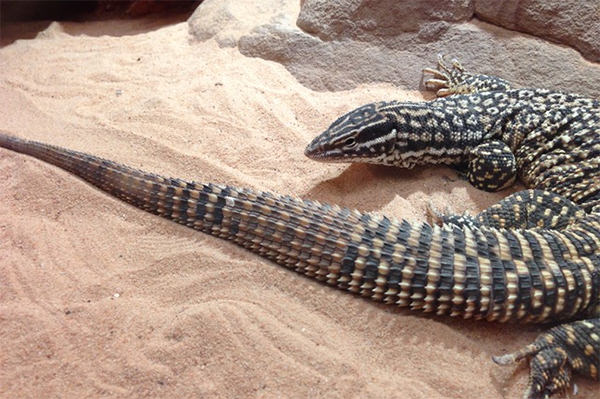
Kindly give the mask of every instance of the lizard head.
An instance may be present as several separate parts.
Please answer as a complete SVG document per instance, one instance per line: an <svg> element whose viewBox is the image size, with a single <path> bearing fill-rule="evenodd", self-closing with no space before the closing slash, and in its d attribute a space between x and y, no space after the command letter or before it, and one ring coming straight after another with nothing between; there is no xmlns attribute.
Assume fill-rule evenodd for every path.
<svg viewBox="0 0 600 399"><path fill-rule="evenodd" d="M417 165L434 164L460 164L466 160L470 150L481 142L482 132L470 130L461 131L452 125L452 112L445 112L442 106L433 107L428 103L391 101L367 104L340 117L306 147L304 155L315 160L325 162L357 162L390 165L406 168L411 168Z"/></svg>
<svg viewBox="0 0 600 399"><path fill-rule="evenodd" d="M314 139L305 149L305 155L312 159L325 162L357 162L386 163L385 159L393 152L396 141L396 125L392 114L386 113L385 109L392 103L380 102L362 106L342 116L330 125L328 129Z"/></svg>

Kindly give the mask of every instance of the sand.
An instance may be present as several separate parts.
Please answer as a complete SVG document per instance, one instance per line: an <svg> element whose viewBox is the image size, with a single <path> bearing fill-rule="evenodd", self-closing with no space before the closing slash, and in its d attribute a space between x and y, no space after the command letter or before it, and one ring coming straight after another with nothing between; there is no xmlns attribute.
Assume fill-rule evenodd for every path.
<svg viewBox="0 0 600 399"><path fill-rule="evenodd" d="M489 358L529 343L544 327L498 324L429 316L379 305L311 281L231 244L138 210L94 188L66 172L26 156L0 149L0 393L2 397L256 397L519 398L529 375L525 365L499 368ZM422 93L397 90L393 85L369 85L342 92L314 92L302 86L279 64L241 55L236 48L221 48L213 41L191 43L186 22L159 27L138 20L52 24L32 40L19 40L0 49L0 129L14 135L80 150L160 174L193 180L225 183L300 196L411 220L424 220L427 200L439 209L476 212L511 192L491 194L475 190L448 168L436 167L407 170L366 165L320 164L303 157L304 146L341 114L361 104L382 99L422 100ZM594 383L578 378L579 398L590 398L598 391Z"/></svg>

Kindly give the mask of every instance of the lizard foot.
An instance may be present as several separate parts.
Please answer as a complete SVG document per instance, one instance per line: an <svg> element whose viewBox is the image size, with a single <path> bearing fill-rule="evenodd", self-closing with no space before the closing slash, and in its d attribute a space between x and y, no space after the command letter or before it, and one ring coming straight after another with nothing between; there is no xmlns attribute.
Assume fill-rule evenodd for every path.
<svg viewBox="0 0 600 399"><path fill-rule="evenodd" d="M437 69L431 68L424 68L422 73L431 74L433 77L424 81L425 86L429 89L436 91L436 95L439 97L444 97L453 94L460 93L456 90L459 86L460 81L459 77L464 73L464 69L457 59L451 59L451 66L447 65L444 55L440 54L438 56L438 62Z"/></svg>
<svg viewBox="0 0 600 399"><path fill-rule="evenodd" d="M426 213L427 213L426 217L428 222L433 225L437 225L442 226L444 222L444 213L440 212L436 210L431 201L427 201L426 206ZM449 208L446 208L446 213L449 213Z"/></svg>
<svg viewBox="0 0 600 399"><path fill-rule="evenodd" d="M449 65L442 54L438 55L438 63L437 68L424 68L422 73L432 75L431 78L424 80L425 87L436 92L437 97L443 97L455 94L466 94L487 91L491 91L506 90L510 89L510 84L505 80L497 77L466 72L460 62L456 59L451 59Z"/></svg>
<svg viewBox="0 0 600 399"><path fill-rule="evenodd" d="M441 212L435 209L432 203L428 200L426 209L427 213L427 220L430 224L435 225L442 226L446 224L451 224L464 227L473 228L480 226L480 222L476 218L465 213L461 215L455 214L451 211L449 207L446 207L445 211Z"/></svg>
<svg viewBox="0 0 600 399"><path fill-rule="evenodd" d="M598 371L597 367L600 348L600 341L598 337L600 326L600 319L589 319L563 324L551 329L546 333L542 334L531 344L513 353L492 357L497 364L506 365L514 363L525 358L531 358L530 365L530 376L524 399L546 399L556 392L565 391L571 384L571 377L573 371L598 380Z"/></svg>

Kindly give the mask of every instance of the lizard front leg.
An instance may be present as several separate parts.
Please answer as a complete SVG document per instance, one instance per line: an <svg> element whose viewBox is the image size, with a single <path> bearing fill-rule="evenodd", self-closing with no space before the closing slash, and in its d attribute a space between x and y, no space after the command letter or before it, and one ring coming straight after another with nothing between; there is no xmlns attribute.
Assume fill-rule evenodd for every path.
<svg viewBox="0 0 600 399"><path fill-rule="evenodd" d="M515 181L517 177L517 162L515 156L506 143L494 140L496 141L485 142L475 147L468 152L469 162L468 160L467 178L473 186L485 191L499 191L512 185Z"/></svg>

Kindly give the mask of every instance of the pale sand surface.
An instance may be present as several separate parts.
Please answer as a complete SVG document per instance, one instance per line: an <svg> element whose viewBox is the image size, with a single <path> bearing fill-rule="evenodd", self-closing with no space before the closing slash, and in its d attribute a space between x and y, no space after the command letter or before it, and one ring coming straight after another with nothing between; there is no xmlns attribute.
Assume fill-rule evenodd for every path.
<svg viewBox="0 0 600 399"><path fill-rule="evenodd" d="M0 153L0 394L4 397L255 397L519 398L527 378L526 366L499 368L489 357L529 343L543 327L495 324L434 317L378 305L305 278L230 244L136 209L52 166L2 149ZM17 41L0 50L0 129L11 134L76 149L161 174L193 180L219 182L311 198L412 220L424 219L427 200L439 209L477 212L508 193L489 194L475 190L448 168L426 168L410 171L364 165L320 164L303 157L304 146L339 115L363 103L384 99L423 99L419 92L402 92L390 85L368 85L344 92L314 92L302 86L279 64L242 56L235 48L221 49L212 41L190 44L185 22L153 30L127 28L139 21L52 25L35 39ZM579 378L580 398L591 398L598 388L592 383ZM129 34L118 37L101 35L112 29Z"/></svg>

